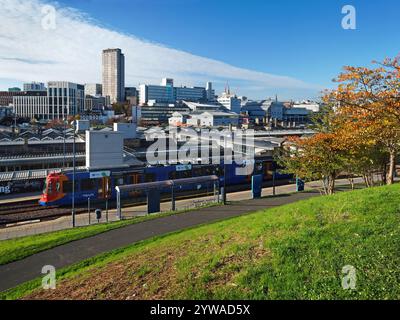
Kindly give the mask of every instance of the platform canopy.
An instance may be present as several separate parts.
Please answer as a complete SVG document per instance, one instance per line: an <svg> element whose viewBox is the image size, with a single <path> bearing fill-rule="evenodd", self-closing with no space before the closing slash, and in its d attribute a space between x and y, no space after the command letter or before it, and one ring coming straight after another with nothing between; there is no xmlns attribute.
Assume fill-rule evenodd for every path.
<svg viewBox="0 0 400 320"><path fill-rule="evenodd" d="M173 180L169 180L157 182L142 183L130 185L118 186L116 188L117 193L127 192L134 192L134 191L138 192L142 191L159 190L167 188L179 187L180 186L192 185L210 182L215 182L219 180L218 176L215 175L207 176L181 179Z"/></svg>

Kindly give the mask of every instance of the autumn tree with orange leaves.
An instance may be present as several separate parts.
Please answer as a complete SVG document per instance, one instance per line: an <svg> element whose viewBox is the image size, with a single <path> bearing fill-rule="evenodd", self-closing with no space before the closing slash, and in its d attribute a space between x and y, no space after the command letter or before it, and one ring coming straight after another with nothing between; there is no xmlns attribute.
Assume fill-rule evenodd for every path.
<svg viewBox="0 0 400 320"><path fill-rule="evenodd" d="M393 184L397 157L400 150L400 69L399 58L395 59L387 59L381 63L376 63L376 68L354 67L345 67L343 71L335 81L339 84L337 89L326 92L323 98L325 109L314 122L315 135L301 138L290 138L277 156L278 162L285 167L286 171L306 179L322 179L324 193L329 194L334 192L335 180L339 174L345 174L349 176L362 176L368 188L374 185L374 174L378 172L382 173L382 181L387 184Z"/></svg>
<svg viewBox="0 0 400 320"><path fill-rule="evenodd" d="M322 180L322 190L324 194L329 195L334 194L335 185L335 181L338 175L343 171L344 163L343 151L339 142L340 137L336 133L336 128L335 115L332 108L325 108L324 112L314 119L314 128L317 132L316 134L308 137L292 137L287 140L282 149L275 155L279 165L285 168L285 172L293 174L300 178L307 180Z"/></svg>
<svg viewBox="0 0 400 320"><path fill-rule="evenodd" d="M336 80L339 84L338 88L330 92L325 96L325 100L335 104L337 107L338 118L343 122L344 132L357 134L359 139L359 143L377 146L383 149L388 155L387 163L388 167L386 177L387 184L392 184L394 181L394 175L397 155L400 150L400 67L398 58L394 59L387 59L381 63L374 62L379 66L372 69L361 67L345 67L344 71Z"/></svg>

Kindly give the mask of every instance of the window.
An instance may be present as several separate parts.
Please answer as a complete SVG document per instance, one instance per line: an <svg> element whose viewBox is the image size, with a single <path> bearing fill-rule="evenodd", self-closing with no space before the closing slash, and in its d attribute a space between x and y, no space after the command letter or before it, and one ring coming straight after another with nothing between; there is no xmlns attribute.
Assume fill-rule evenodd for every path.
<svg viewBox="0 0 400 320"><path fill-rule="evenodd" d="M64 181L63 186L63 193L72 193L73 185L72 186L72 181Z"/></svg>
<svg viewBox="0 0 400 320"><path fill-rule="evenodd" d="M149 173L145 175L145 182L155 182L155 174L151 174Z"/></svg>
<svg viewBox="0 0 400 320"><path fill-rule="evenodd" d="M81 182L81 191L85 191L94 190L97 188L97 179L83 179Z"/></svg>
<svg viewBox="0 0 400 320"><path fill-rule="evenodd" d="M116 177L114 180L114 185L116 186L120 186L124 185L124 178L122 177Z"/></svg>
<svg viewBox="0 0 400 320"><path fill-rule="evenodd" d="M176 172L174 171L173 171L169 173L169 179L171 180L175 180L177 175L176 176Z"/></svg>

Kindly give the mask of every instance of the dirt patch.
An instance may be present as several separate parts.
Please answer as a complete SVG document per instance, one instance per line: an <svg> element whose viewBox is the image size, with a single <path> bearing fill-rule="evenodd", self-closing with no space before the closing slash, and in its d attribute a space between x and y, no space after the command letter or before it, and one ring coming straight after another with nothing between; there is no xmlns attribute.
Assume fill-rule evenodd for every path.
<svg viewBox="0 0 400 320"><path fill-rule="evenodd" d="M59 282L56 290L38 290L24 298L30 300L135 300L167 299L171 297L179 296L185 292L184 288L192 281L201 277L204 271L203 266L207 270L207 263L202 255L214 252L222 247L243 244L244 238L238 237L223 240L223 244L219 241L215 241L215 235L209 234L196 239L183 239L174 243L163 244L157 247L138 252L98 269L92 269L82 274ZM201 284L205 290L212 291L214 287L223 286L229 284L237 273L246 265L268 254L267 250L256 244L243 252L230 253L215 264L212 270L214 275L212 279ZM177 267L181 261L188 258L190 253L189 269L183 273Z"/></svg>

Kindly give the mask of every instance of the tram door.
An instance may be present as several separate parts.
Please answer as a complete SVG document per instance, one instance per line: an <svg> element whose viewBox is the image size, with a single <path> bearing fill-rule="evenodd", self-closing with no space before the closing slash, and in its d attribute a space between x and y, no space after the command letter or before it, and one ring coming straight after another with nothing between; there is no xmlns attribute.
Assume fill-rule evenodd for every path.
<svg viewBox="0 0 400 320"><path fill-rule="evenodd" d="M140 174L138 173L133 173L132 178L132 184L139 184L141 182L140 179ZM136 198L140 196L140 192L134 191L129 193L131 197L136 197Z"/></svg>
<svg viewBox="0 0 400 320"><path fill-rule="evenodd" d="M111 186L111 178L109 177L104 177L100 179L99 188L99 198L102 199L107 199L111 198L111 191L112 193Z"/></svg>
<svg viewBox="0 0 400 320"><path fill-rule="evenodd" d="M138 173L134 173L132 176L132 184L139 184L140 182L140 175Z"/></svg>
<svg viewBox="0 0 400 320"><path fill-rule="evenodd" d="M269 162L264 164L264 179L265 181L269 181L273 179L273 163Z"/></svg>

